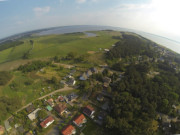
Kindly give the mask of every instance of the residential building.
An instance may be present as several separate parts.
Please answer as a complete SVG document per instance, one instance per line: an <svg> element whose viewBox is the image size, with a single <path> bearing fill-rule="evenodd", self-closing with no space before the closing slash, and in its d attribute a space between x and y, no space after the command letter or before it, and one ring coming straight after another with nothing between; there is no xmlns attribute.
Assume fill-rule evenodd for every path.
<svg viewBox="0 0 180 135"><path fill-rule="evenodd" d="M78 95L74 93L70 93L72 94L67 95L68 101L75 101L73 100L77 99Z"/></svg>
<svg viewBox="0 0 180 135"><path fill-rule="evenodd" d="M51 116L48 117L42 122L40 124L42 128L46 128L54 122L54 118Z"/></svg>
<svg viewBox="0 0 180 135"><path fill-rule="evenodd" d="M33 105L29 105L26 109L27 113L30 113L35 110L34 106Z"/></svg>
<svg viewBox="0 0 180 135"><path fill-rule="evenodd" d="M87 74L85 73L83 73L80 77L79 79L82 80L87 80L88 78Z"/></svg>
<svg viewBox="0 0 180 135"><path fill-rule="evenodd" d="M92 74L91 70L88 70L86 73L87 77L90 77L93 73Z"/></svg>
<svg viewBox="0 0 180 135"><path fill-rule="evenodd" d="M61 130L62 135L71 135L76 134L76 129L71 125L66 126L62 131Z"/></svg>
<svg viewBox="0 0 180 135"><path fill-rule="evenodd" d="M82 114L81 114L77 116L73 121L74 124L79 127L82 127L83 124L87 122L87 121L84 115Z"/></svg>
<svg viewBox="0 0 180 135"><path fill-rule="evenodd" d="M100 94L97 96L97 100L101 102L105 99L104 98L102 94Z"/></svg>
<svg viewBox="0 0 180 135"><path fill-rule="evenodd" d="M111 81L111 78L107 77L104 77L103 80L104 83L108 83L108 85Z"/></svg>
<svg viewBox="0 0 180 135"><path fill-rule="evenodd" d="M67 108L65 104L60 103L54 107L55 111L60 115L64 112L66 108Z"/></svg>
<svg viewBox="0 0 180 135"><path fill-rule="evenodd" d="M95 112L94 108L92 108L92 107L88 105L89 106L84 107L83 112L83 113L91 118L94 118L94 115L93 115Z"/></svg>
<svg viewBox="0 0 180 135"><path fill-rule="evenodd" d="M61 103L62 102L64 101L64 97L63 96L59 96L58 99Z"/></svg>
<svg viewBox="0 0 180 135"><path fill-rule="evenodd" d="M52 107L48 105L47 107L46 105L46 109L49 111L52 111Z"/></svg>
<svg viewBox="0 0 180 135"><path fill-rule="evenodd" d="M32 121L36 119L38 115L38 111L42 109L38 108L32 112L28 115L28 118Z"/></svg>
<svg viewBox="0 0 180 135"><path fill-rule="evenodd" d="M74 78L70 78L68 82L66 83L70 86L74 86L76 82Z"/></svg>
<svg viewBox="0 0 180 135"><path fill-rule="evenodd" d="M6 120L4 124L5 124L5 128L8 133L11 129L11 127L8 120Z"/></svg>
<svg viewBox="0 0 180 135"><path fill-rule="evenodd" d="M47 100L47 102L52 108L54 105L54 100L51 98Z"/></svg>
<svg viewBox="0 0 180 135"><path fill-rule="evenodd" d="M93 67L89 69L92 71L90 72L94 73L98 73L98 70L94 67Z"/></svg>

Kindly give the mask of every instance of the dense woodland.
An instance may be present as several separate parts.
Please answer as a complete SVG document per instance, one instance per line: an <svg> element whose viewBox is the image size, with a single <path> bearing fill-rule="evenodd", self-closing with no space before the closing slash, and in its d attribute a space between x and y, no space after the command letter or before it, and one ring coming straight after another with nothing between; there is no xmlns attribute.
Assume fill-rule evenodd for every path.
<svg viewBox="0 0 180 135"><path fill-rule="evenodd" d="M157 112L165 114L172 116L178 116L178 115L172 106L179 104L180 86L180 73L176 73L174 69L168 64L168 60L165 60L165 62L142 62L138 64L131 63L127 66L122 62L115 62L111 68L118 71L125 71L124 78L119 81L115 81L111 84L113 97L112 102L113 109L109 114L106 119L106 126L114 132L114 134L123 135L127 134L130 135L148 135L153 134L157 132L158 122L161 122L157 117ZM142 40L139 38L125 35L124 38L129 40L119 41L113 49L106 55L108 59L112 60L121 57L145 55L148 57L157 58L157 54L151 46L149 46L150 42L149 41L145 44L146 41ZM160 73L152 78L151 78L146 75L151 71L149 70L155 70ZM175 125L173 129L177 128Z"/></svg>

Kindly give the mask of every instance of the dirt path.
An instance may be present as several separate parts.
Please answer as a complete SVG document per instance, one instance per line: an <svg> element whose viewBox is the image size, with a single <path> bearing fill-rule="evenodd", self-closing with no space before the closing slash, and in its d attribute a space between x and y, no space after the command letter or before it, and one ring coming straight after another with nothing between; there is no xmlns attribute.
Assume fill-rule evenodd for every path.
<svg viewBox="0 0 180 135"><path fill-rule="evenodd" d="M60 89L57 90L43 96L35 100L40 100L46 97L56 93L59 92L67 91L72 90L74 89L71 87L65 86L64 88ZM30 103L24 106L18 110L17 109L16 113L24 109L33 103ZM35 101L34 99L32 102Z"/></svg>

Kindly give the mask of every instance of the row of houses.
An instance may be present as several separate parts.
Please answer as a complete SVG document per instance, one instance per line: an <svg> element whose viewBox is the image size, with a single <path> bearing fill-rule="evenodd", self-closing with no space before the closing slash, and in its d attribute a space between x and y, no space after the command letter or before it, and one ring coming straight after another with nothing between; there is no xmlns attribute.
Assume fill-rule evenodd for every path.
<svg viewBox="0 0 180 135"><path fill-rule="evenodd" d="M93 73L98 73L98 70L94 67L92 68L91 68L82 74L79 78L80 80L84 81L88 79Z"/></svg>
<svg viewBox="0 0 180 135"><path fill-rule="evenodd" d="M93 115L95 112L94 108L88 105L89 106L84 107L83 112L84 114L81 114L77 116L73 119L73 124L78 127L82 127L84 123L88 122L87 121L86 116L85 118L84 113L85 115L91 118L94 118L94 115ZM76 128L72 125L70 124L68 125L62 129L61 133L63 134L61 135L71 135L76 134Z"/></svg>

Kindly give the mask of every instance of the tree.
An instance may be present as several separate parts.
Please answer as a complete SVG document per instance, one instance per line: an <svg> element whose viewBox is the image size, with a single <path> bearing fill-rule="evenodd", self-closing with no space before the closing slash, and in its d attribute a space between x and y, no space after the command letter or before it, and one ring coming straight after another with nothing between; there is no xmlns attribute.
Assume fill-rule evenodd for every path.
<svg viewBox="0 0 180 135"><path fill-rule="evenodd" d="M45 110L39 110L38 113L38 118L41 122L46 116L47 118L47 114Z"/></svg>

